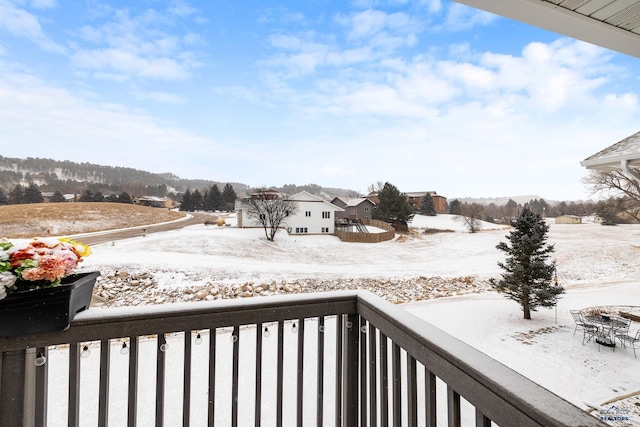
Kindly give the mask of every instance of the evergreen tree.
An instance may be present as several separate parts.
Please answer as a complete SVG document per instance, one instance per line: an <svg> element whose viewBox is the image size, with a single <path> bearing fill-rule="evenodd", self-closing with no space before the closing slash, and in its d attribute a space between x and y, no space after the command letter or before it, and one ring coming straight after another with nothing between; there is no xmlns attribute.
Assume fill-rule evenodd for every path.
<svg viewBox="0 0 640 427"><path fill-rule="evenodd" d="M191 203L192 211L202 210L203 202L203 197L201 192L197 189L195 189L192 194L191 197Z"/></svg>
<svg viewBox="0 0 640 427"><path fill-rule="evenodd" d="M9 194L8 200L10 205L11 204L23 204L24 202L24 191L21 185L18 184Z"/></svg>
<svg viewBox="0 0 640 427"><path fill-rule="evenodd" d="M190 189L186 188L188 189L183 193L182 198L182 200L180 206L180 211L193 211L192 203L191 198L191 193Z"/></svg>
<svg viewBox="0 0 640 427"><path fill-rule="evenodd" d="M410 221L413 216L413 213L411 208L407 201L406 195L402 193L393 185L387 182L386 182L381 190L378 194L379 203L374 209L373 214L374 218L391 223L403 223L405 224Z"/></svg>
<svg viewBox="0 0 640 427"><path fill-rule="evenodd" d="M231 185L228 183L223 187L222 196L222 209L228 211L233 211L235 208L235 202L237 198L236 193Z"/></svg>
<svg viewBox="0 0 640 427"><path fill-rule="evenodd" d="M460 215L461 213L460 207L461 203L458 199L454 199L453 201L449 203L449 213L453 215Z"/></svg>
<svg viewBox="0 0 640 427"><path fill-rule="evenodd" d="M223 203L223 199L222 194L219 189L216 183L210 188L209 192L209 196L211 200L212 207L212 211L220 210L222 207Z"/></svg>
<svg viewBox="0 0 640 427"><path fill-rule="evenodd" d="M556 304L560 294L565 292L564 288L552 283L556 268L555 261L548 263L548 259L555 247L546 243L549 227L540 214L536 214L525 207L521 215L510 223L514 229L507 236L510 246L504 242L500 242L496 247L508 255L504 263L498 262L499 266L505 271L500 280L491 279L490 283L492 287L510 299L519 303L523 309L524 319L531 319L531 311L536 311L538 307L552 307Z"/></svg>
<svg viewBox="0 0 640 427"><path fill-rule="evenodd" d="M53 195L49 200L49 202L54 203L59 203L64 202L67 200L63 197L65 196L58 190L56 190Z"/></svg>
<svg viewBox="0 0 640 427"><path fill-rule="evenodd" d="M99 191L94 194L92 202L104 202L105 200L104 195Z"/></svg>
<svg viewBox="0 0 640 427"><path fill-rule="evenodd" d="M517 215L517 211L519 207L519 206L514 200L510 199L509 199L505 206L505 214L506 218L509 222Z"/></svg>
<svg viewBox="0 0 640 427"><path fill-rule="evenodd" d="M43 203L44 199L38 187L32 182L26 189L24 193L24 203L30 204L33 203Z"/></svg>
<svg viewBox="0 0 640 427"><path fill-rule="evenodd" d="M212 201L210 195L210 187L209 189L205 189L202 194L202 210L209 212L213 211L212 205Z"/></svg>
<svg viewBox="0 0 640 427"><path fill-rule="evenodd" d="M421 198L421 202L419 211L422 215L431 216L436 216L437 214L435 206L435 204L432 197L427 193L424 197Z"/></svg>
<svg viewBox="0 0 640 427"><path fill-rule="evenodd" d="M89 189L87 189L81 196L80 198L80 202L93 202L94 200L94 196L93 192Z"/></svg>
<svg viewBox="0 0 640 427"><path fill-rule="evenodd" d="M610 198L605 201L599 201L595 206L594 210L596 214L601 220L601 225L616 225L620 222L620 218L618 217L620 210L617 206L616 200L614 198Z"/></svg>
<svg viewBox="0 0 640 427"><path fill-rule="evenodd" d="M118 197L118 202L120 203L124 203L129 204L133 203L133 201L131 197L127 192L124 191L120 193L120 194Z"/></svg>
<svg viewBox="0 0 640 427"><path fill-rule="evenodd" d="M2 189L1 187L0 189L0 205L6 205L10 202L9 201L6 195Z"/></svg>

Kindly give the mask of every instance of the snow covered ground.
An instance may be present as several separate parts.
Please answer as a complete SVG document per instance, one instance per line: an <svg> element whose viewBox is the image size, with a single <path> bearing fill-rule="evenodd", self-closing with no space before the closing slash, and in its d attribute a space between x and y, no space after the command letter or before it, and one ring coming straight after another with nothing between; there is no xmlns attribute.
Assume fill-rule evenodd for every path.
<svg viewBox="0 0 640 427"><path fill-rule="evenodd" d="M637 410L640 406L640 359L635 359L632 350L617 348L615 352L591 343L583 345L580 331L573 337L574 325L568 310L600 306L640 306L640 225L608 227L590 223L575 225L555 225L551 219L550 243L555 244L559 283L568 289L556 309L542 309L532 314L533 320L523 320L519 305L494 292L455 296L405 304L404 308L480 350L583 409L589 404L609 407L615 400L617 406ZM448 214L434 217L417 216L411 225L418 230L427 228L453 231L433 234L419 234L376 244L343 243L331 236L289 236L283 232L277 234L276 242L266 242L261 230L198 226L95 246L93 255L84 261L83 270L107 269L150 271L159 278L159 286L177 287L209 282L232 284L313 277L340 280L355 278L404 278L422 276L462 277L473 276L483 280L501 275L497 262L504 257L495 247L509 231L503 227L485 223L482 232L471 234ZM633 323L631 333L639 328L640 324Z"/></svg>

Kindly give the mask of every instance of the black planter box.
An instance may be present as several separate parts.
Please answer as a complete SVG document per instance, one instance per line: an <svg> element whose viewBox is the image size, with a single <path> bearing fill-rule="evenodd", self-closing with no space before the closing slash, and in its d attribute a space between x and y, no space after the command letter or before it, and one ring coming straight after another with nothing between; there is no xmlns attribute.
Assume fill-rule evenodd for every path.
<svg viewBox="0 0 640 427"><path fill-rule="evenodd" d="M0 337L7 337L30 334L66 330L69 326L71 321L77 313L89 308L95 282L100 272L91 272L73 275L63 279L59 286L50 288L15 292L0 301Z"/></svg>

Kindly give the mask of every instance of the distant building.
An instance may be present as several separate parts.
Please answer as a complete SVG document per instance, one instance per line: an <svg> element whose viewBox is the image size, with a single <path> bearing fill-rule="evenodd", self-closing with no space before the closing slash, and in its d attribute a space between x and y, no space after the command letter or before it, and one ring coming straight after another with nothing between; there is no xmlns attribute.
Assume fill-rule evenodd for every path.
<svg viewBox="0 0 640 427"><path fill-rule="evenodd" d="M375 208L376 204L368 198L346 198L336 197L330 202L333 204L345 210L336 212L336 218L340 218L365 220L372 219L373 209Z"/></svg>
<svg viewBox="0 0 640 427"><path fill-rule="evenodd" d="M138 197L133 199L133 203L137 205L153 207L172 209L176 207L176 202L172 199L168 197L159 197L147 196Z"/></svg>
<svg viewBox="0 0 640 427"><path fill-rule="evenodd" d="M294 201L297 206L297 212L286 218L282 225L286 229L289 234L334 234L335 228L335 219L336 213L343 210L341 208L317 196L311 194L305 191L303 191L294 195L286 197L287 200ZM242 228L249 228L262 227L262 225L258 220L247 215L247 202L242 200L236 200L236 206L238 221L238 226ZM284 196L274 191L268 194L269 199L276 199ZM257 197L261 196L253 194L250 198Z"/></svg>
<svg viewBox="0 0 640 427"><path fill-rule="evenodd" d="M69 193L70 194L64 194L63 197L64 198L66 202L73 202L80 198L79 197L78 195ZM45 203L48 203L55 193L53 192L41 192L41 194Z"/></svg>
<svg viewBox="0 0 640 427"><path fill-rule="evenodd" d="M428 194L430 195L434 203L435 209L437 214L447 214L447 202L445 197L437 195L435 191L423 191L419 192L411 192L405 193L407 197L407 201L415 213L420 210L422 198Z"/></svg>
<svg viewBox="0 0 640 427"><path fill-rule="evenodd" d="M555 223L558 224L582 224L582 217L577 216L573 215L562 215L555 218Z"/></svg>

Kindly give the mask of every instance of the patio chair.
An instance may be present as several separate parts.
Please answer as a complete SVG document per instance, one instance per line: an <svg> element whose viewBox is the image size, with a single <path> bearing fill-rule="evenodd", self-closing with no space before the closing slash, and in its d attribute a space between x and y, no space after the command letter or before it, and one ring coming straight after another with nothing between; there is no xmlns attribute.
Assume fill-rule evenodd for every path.
<svg viewBox="0 0 640 427"><path fill-rule="evenodd" d="M634 353L634 358L637 358L636 351L636 346L640 349L640 329L638 329L635 334L636 335L622 334L620 335L616 334L616 338L620 341L623 348L627 348L628 345L633 349Z"/></svg>
<svg viewBox="0 0 640 427"><path fill-rule="evenodd" d="M569 310L574 320L576 326L575 327L573 335L575 336L576 331L580 328L583 332L583 343L588 342L595 337L597 337L599 331L598 327L586 321L579 310Z"/></svg>
<svg viewBox="0 0 640 427"><path fill-rule="evenodd" d="M572 316L575 323L575 327L573 335L574 337L576 332L579 329L583 330L588 329L590 330L597 327L585 320L580 310L569 310Z"/></svg>
<svg viewBox="0 0 640 427"><path fill-rule="evenodd" d="M621 326L616 326L612 328L612 332L614 336L621 335L627 335L631 322L631 320L623 317L622 316L614 315L611 319L616 323L620 325Z"/></svg>

